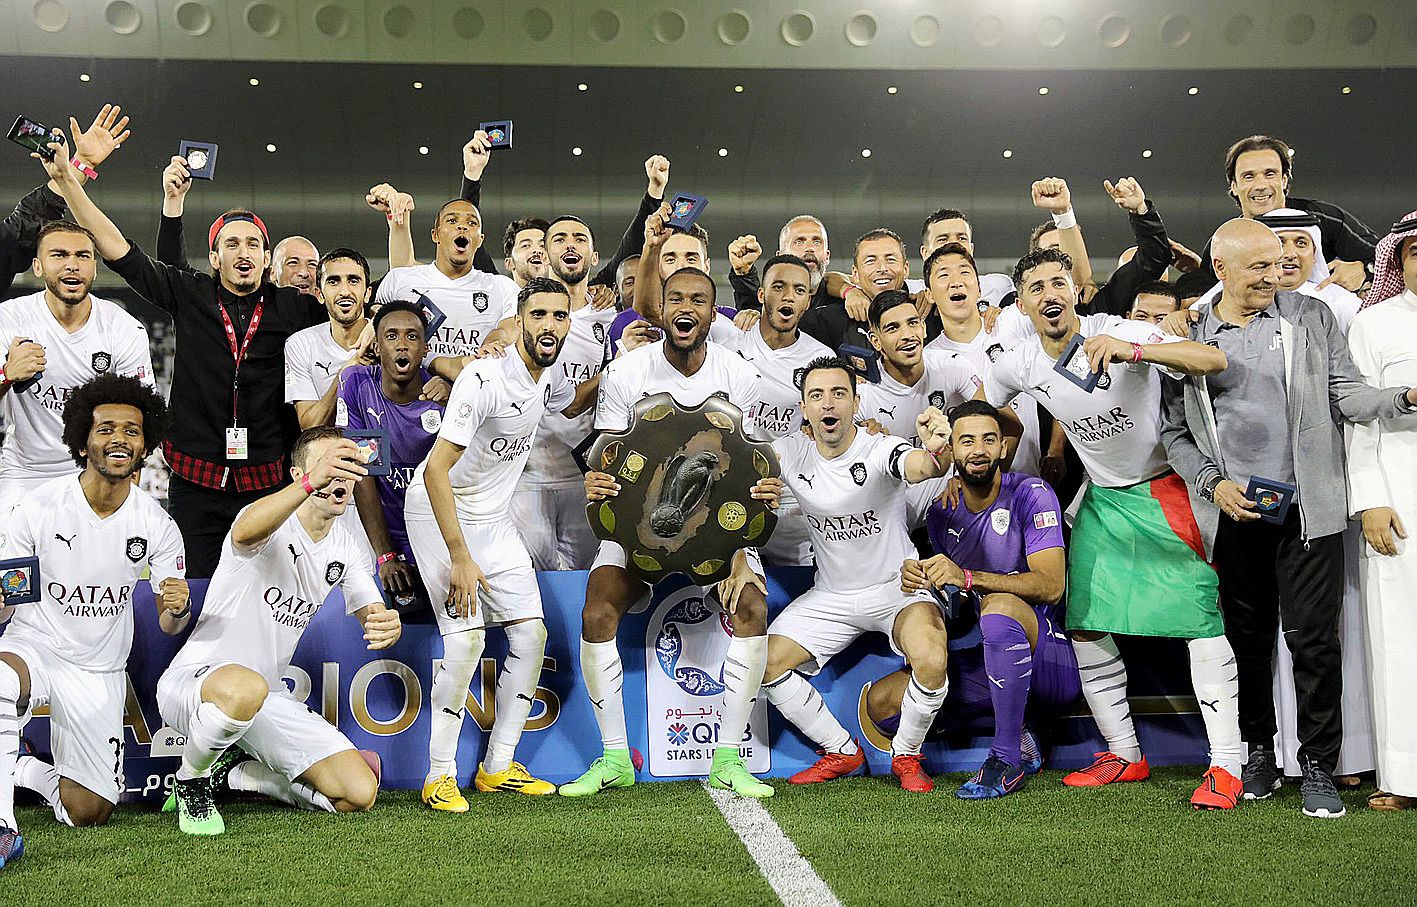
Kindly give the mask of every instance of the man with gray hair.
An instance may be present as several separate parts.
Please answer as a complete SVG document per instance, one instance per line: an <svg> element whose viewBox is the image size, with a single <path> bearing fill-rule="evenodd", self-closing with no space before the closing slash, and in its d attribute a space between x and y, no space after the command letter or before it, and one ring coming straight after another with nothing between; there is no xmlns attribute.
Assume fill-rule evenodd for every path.
<svg viewBox="0 0 1417 907"><path fill-rule="evenodd" d="M802 259L808 265L813 306L824 303L831 298L825 278L830 259L827 229L821 220L811 214L799 214L788 220L780 231L777 255L790 254ZM739 310L760 309L759 292L761 285L754 264L763 251L754 235L742 235L729 245L730 273L729 278L734 294L735 307Z"/></svg>
<svg viewBox="0 0 1417 907"><path fill-rule="evenodd" d="M1348 518L1342 435L1336 416L1358 424L1417 410L1417 389L1375 389L1364 383L1329 307L1301 293L1280 290L1282 244L1271 228L1254 220L1238 217L1221 226L1210 242L1212 263L1225 288L1214 304L1203 303L1189 337L1224 351L1229 367L1210 377L1193 377L1165 387L1163 436L1171 464L1188 484L1202 544L1214 556L1227 635L1235 652L1239 686L1240 728L1250 754L1242 776L1245 799L1265 799L1282 783L1272 744L1276 731L1271 669L1280 621L1294 662L1304 815L1334 819L1346 813L1332 778L1342 738L1342 674L1338 624L1343 592L1343 532Z"/></svg>

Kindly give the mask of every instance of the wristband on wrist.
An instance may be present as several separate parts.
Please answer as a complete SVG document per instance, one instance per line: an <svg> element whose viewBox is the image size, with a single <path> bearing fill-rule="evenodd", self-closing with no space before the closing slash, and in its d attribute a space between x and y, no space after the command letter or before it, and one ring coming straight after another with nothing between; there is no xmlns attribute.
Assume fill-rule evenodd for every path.
<svg viewBox="0 0 1417 907"><path fill-rule="evenodd" d="M376 563L376 567L381 567L386 563L393 560L403 560L403 556L394 551L390 551L378 556Z"/></svg>
<svg viewBox="0 0 1417 907"><path fill-rule="evenodd" d="M83 173L89 180L95 180L99 177L97 172L91 165L81 160L77 155L71 159L71 165L76 169Z"/></svg>
<svg viewBox="0 0 1417 907"><path fill-rule="evenodd" d="M928 448L922 448L931 458L934 462L937 468L945 469L944 465L940 462L937 452L929 450Z"/></svg>
<svg viewBox="0 0 1417 907"><path fill-rule="evenodd" d="M308 473L302 476L300 484L303 490L309 495L314 495L316 491L312 484Z"/></svg>
<svg viewBox="0 0 1417 907"><path fill-rule="evenodd" d="M974 583L974 579L972 571L968 569L963 569L964 580L964 585L961 590L967 592L972 589Z"/></svg>
<svg viewBox="0 0 1417 907"><path fill-rule="evenodd" d="M849 293L853 290L864 292L861 287L848 282L843 285L842 295L843 301Z"/></svg>
<svg viewBox="0 0 1417 907"><path fill-rule="evenodd" d="M1131 345L1133 349L1131 360L1132 365L1142 362L1143 350L1142 344L1132 343Z"/></svg>
<svg viewBox="0 0 1417 907"><path fill-rule="evenodd" d="M191 601L189 600L181 611L169 611L167 612L172 620L180 620L185 618L191 613Z"/></svg>
<svg viewBox="0 0 1417 907"><path fill-rule="evenodd" d="M1067 229L1077 227L1077 221L1074 210L1071 207L1061 214L1051 214L1054 225L1057 229Z"/></svg>

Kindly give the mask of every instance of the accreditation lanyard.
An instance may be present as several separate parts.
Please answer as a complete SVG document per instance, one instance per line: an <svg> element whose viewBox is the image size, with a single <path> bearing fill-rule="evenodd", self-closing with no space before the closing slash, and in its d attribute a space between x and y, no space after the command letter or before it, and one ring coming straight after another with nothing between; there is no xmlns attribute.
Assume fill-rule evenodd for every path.
<svg viewBox="0 0 1417 907"><path fill-rule="evenodd" d="M243 338L239 347L234 326L218 294L217 302L234 364L232 395L232 427L236 427L238 423L239 372L242 363L246 357L263 315L264 301L263 296L259 296Z"/></svg>

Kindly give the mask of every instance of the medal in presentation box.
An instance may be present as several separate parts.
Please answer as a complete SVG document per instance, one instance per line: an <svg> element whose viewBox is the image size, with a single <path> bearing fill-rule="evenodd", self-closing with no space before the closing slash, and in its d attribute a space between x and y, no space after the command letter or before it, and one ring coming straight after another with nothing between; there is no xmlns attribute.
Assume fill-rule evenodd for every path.
<svg viewBox="0 0 1417 907"><path fill-rule="evenodd" d="M1084 338L1076 333L1055 364L1053 369L1086 392L1090 393L1096 388L1102 373L1093 371L1087 355L1083 348Z"/></svg>
<svg viewBox="0 0 1417 907"><path fill-rule="evenodd" d="M1259 514L1262 520L1277 524L1283 524L1296 493L1295 485L1255 476L1250 480L1245 496L1255 502L1256 506L1253 512Z"/></svg>

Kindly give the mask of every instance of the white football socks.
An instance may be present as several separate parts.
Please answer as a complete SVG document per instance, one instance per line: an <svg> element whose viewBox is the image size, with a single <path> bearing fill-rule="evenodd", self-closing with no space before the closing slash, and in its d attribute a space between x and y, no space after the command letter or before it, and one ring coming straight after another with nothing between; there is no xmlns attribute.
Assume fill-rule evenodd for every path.
<svg viewBox="0 0 1417 907"><path fill-rule="evenodd" d="M1210 749L1211 763L1239 777L1247 755L1238 724L1238 675L1235 655L1227 637L1221 635L1216 637L1190 640L1188 646L1193 687L1204 722Z"/></svg>
<svg viewBox="0 0 1417 907"><path fill-rule="evenodd" d="M477 671L485 644L485 630L475 629L443 636L444 656L435 671L430 692L431 717L430 728L428 782L445 775L457 779L457 750L471 682Z"/></svg>
<svg viewBox="0 0 1417 907"><path fill-rule="evenodd" d="M503 667L498 677L495 701L496 712L482 769L491 775L509 769L532 706L543 663L547 633L544 622L540 618L510 625L505 628L508 651Z"/></svg>
<svg viewBox="0 0 1417 907"><path fill-rule="evenodd" d="M18 827L14 811L14 797L15 771L19 745L19 726L18 703L20 688L20 677L8 664L0 661L0 824L17 831Z"/></svg>
<svg viewBox="0 0 1417 907"><path fill-rule="evenodd" d="M240 763L231 769L227 779L227 786L234 791L244 791L257 793L299 808L314 811L337 812L333 803L311 785L298 781L292 781L273 769L255 760Z"/></svg>
<svg viewBox="0 0 1417 907"><path fill-rule="evenodd" d="M582 674L601 734L603 747L606 751L628 749L628 744L622 692L623 684L623 668L615 638L602 642L591 642L581 638L580 657Z"/></svg>
<svg viewBox="0 0 1417 907"><path fill-rule="evenodd" d="M64 806L60 793L60 776L54 766L33 756L24 755L17 758L15 772L15 784L40 795L51 808L58 822L73 827L73 822Z"/></svg>
<svg viewBox="0 0 1417 907"><path fill-rule="evenodd" d="M723 695L722 714L718 743L719 747L739 747L745 735L751 712L761 686L767 659L767 636L763 635L750 637L733 637L730 641L724 664L724 680L725 690Z"/></svg>
<svg viewBox="0 0 1417 907"><path fill-rule="evenodd" d="M208 776L212 765L227 749L236 744L250 727L253 720L238 720L229 716L212 702L202 702L190 720L187 736L176 778L183 781Z"/></svg>
<svg viewBox="0 0 1417 907"><path fill-rule="evenodd" d="M927 732L943 703L948 691L948 678L940 689L932 690L923 687L912 675L903 698L898 729L893 739L891 751L891 756L908 755L919 755Z"/></svg>
<svg viewBox="0 0 1417 907"><path fill-rule="evenodd" d="M1127 697L1127 674L1114 639L1108 633L1097 640L1073 639L1072 643L1076 656L1084 696L1100 732L1111 752L1127 761L1138 761L1142 755Z"/></svg>
<svg viewBox="0 0 1417 907"><path fill-rule="evenodd" d="M850 734L833 715L818 692L801 674L794 670L789 670L776 679L763 684L763 690L769 701L788 721L826 753L855 754L858 749Z"/></svg>

